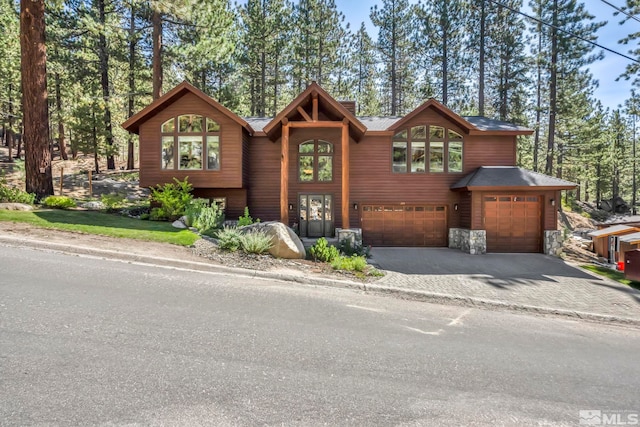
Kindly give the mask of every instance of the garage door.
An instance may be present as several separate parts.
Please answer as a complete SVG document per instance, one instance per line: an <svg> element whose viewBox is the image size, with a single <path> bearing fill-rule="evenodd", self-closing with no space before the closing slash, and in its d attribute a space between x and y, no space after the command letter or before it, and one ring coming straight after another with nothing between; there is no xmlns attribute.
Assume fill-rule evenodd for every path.
<svg viewBox="0 0 640 427"><path fill-rule="evenodd" d="M542 244L541 221L541 198L537 196L523 195L497 195L484 197L484 217L487 236L487 251L492 252L541 252Z"/></svg>
<svg viewBox="0 0 640 427"><path fill-rule="evenodd" d="M380 205L363 205L362 210L362 217L363 239L366 244L377 246L426 246L441 247L447 245L447 235L446 210L445 206L421 205Z"/></svg>

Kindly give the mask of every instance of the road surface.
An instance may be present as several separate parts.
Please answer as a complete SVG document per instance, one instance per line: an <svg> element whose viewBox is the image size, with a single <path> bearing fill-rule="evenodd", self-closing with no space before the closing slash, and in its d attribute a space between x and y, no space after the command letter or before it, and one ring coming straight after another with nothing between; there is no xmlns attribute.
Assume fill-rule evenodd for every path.
<svg viewBox="0 0 640 427"><path fill-rule="evenodd" d="M618 411L623 421L640 412L640 330L561 319L438 305L367 295L361 292L174 269L0 246L0 425L326 425L579 425L580 410Z"/></svg>

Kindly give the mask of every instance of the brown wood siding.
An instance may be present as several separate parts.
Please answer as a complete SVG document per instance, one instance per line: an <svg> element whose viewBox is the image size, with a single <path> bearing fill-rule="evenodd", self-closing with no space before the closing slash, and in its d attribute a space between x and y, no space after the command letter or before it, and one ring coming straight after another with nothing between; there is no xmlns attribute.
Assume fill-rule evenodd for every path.
<svg viewBox="0 0 640 427"><path fill-rule="evenodd" d="M209 198L209 199L214 198L222 197L226 198L225 218L229 220L237 220L239 216L243 215L245 206L248 206L247 201L247 191L244 189L194 189L193 193L194 197ZM254 219L258 218L251 213Z"/></svg>
<svg viewBox="0 0 640 427"><path fill-rule="evenodd" d="M194 187L207 188L242 188L242 171L243 167L242 156L242 127L225 115L215 109L193 94L189 93L176 101L141 125L140 130L140 186L147 187L172 182L174 177L183 180L186 176ZM178 170L161 170L161 126L166 120L182 114L197 114L212 118L220 124L221 131L220 138L220 153L221 167L219 171L197 170L182 171Z"/></svg>
<svg viewBox="0 0 640 427"><path fill-rule="evenodd" d="M251 167L251 172L249 177L248 198L248 202L252 216L261 218L264 221L280 220L280 146L279 142L273 143L266 137L253 137L250 143L249 156Z"/></svg>
<svg viewBox="0 0 640 427"><path fill-rule="evenodd" d="M459 227L464 228L471 229L471 218L472 208L471 210L472 203L472 199L471 195L465 192L459 196L458 210L459 222Z"/></svg>
<svg viewBox="0 0 640 427"><path fill-rule="evenodd" d="M244 128L242 131L242 184L243 188L247 188L249 185L249 178L251 173L250 150L250 142L251 138Z"/></svg>

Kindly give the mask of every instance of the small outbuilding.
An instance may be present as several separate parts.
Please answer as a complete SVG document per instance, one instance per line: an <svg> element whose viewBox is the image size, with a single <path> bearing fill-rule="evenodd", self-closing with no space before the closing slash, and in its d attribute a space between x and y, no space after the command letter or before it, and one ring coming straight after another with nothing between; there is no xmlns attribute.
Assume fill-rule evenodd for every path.
<svg viewBox="0 0 640 427"><path fill-rule="evenodd" d="M593 249L597 256L604 258L612 264L624 259L620 255L620 240L622 236L634 234L640 234L640 228L623 225L617 225L605 228L589 233L588 235L593 241Z"/></svg>

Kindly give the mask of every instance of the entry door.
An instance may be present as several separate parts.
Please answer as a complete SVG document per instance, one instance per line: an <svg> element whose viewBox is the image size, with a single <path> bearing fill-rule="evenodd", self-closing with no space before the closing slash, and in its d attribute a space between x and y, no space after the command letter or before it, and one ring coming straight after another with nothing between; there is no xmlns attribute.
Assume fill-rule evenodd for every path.
<svg viewBox="0 0 640 427"><path fill-rule="evenodd" d="M301 195L299 201L300 213L299 211L300 221L300 233L302 237L328 237L333 235L333 220L332 216L333 206L331 195Z"/></svg>

